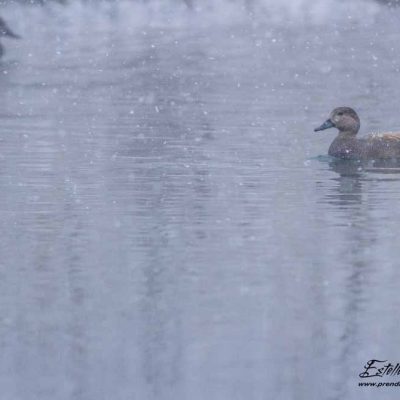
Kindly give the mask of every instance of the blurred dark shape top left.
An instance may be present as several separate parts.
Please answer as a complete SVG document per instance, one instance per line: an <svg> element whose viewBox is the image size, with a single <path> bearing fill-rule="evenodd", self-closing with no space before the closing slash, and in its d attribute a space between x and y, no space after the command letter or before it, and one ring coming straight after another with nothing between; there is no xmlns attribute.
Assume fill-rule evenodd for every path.
<svg viewBox="0 0 400 400"><path fill-rule="evenodd" d="M14 33L8 26L4 20L0 17L0 37L7 37L16 39L20 39L20 36ZM3 47L0 42L0 57L3 55L4 51Z"/></svg>

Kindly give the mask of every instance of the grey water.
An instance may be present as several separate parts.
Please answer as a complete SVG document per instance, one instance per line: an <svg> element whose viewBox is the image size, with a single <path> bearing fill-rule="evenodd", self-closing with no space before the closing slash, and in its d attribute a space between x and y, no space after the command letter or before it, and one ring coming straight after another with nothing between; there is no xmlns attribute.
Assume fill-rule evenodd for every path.
<svg viewBox="0 0 400 400"><path fill-rule="evenodd" d="M0 397L8 400L180 399L398 399L398 387L370 388L357 386L367 361L374 358L395 363L400 360L398 344L399 286L400 175L396 169L338 163L326 156L334 131L312 132L336 105L354 106L362 119L362 132L400 129L400 47L398 22L400 11L368 2L265 2L252 15L231 3L219 2L216 8L189 11L172 4L166 12L148 4L101 9L92 4L35 8L12 4L0 8L1 14L23 39L18 41L2 40L7 52L0 65Z"/></svg>

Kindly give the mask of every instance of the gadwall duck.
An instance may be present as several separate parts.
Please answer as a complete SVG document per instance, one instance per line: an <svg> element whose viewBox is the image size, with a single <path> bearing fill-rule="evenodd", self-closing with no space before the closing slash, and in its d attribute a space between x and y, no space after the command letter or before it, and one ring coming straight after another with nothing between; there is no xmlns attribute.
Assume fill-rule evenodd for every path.
<svg viewBox="0 0 400 400"><path fill-rule="evenodd" d="M16 39L18 39L21 37L12 31L1 17L0 18L0 37L8 37ZM3 47L0 42L0 57L3 55L4 51Z"/></svg>
<svg viewBox="0 0 400 400"><path fill-rule="evenodd" d="M338 129L339 133L333 141L329 148L328 155L343 159L381 159L396 158L400 159L400 133L391 133L371 134L359 139L356 137L360 127L360 120L356 112L351 107L340 107L334 109L327 120L319 127L313 131L319 131L334 127Z"/></svg>

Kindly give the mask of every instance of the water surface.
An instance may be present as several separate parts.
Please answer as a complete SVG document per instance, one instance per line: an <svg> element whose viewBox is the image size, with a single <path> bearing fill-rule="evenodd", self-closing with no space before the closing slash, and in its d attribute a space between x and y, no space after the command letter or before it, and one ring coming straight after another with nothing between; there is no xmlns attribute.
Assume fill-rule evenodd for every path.
<svg viewBox="0 0 400 400"><path fill-rule="evenodd" d="M142 21L117 12L90 12L90 8L28 9L8 5L3 14L25 39L6 43L7 55L0 65L0 222L2 229L0 273L0 385L4 398L13 399L331 399L394 399L399 388L371 389L357 387L364 363L373 357L398 362L397 329L399 268L400 176L396 170L373 170L336 163L325 155L335 132L312 133L334 106L351 105L361 114L363 132L400 128L398 12L372 6L338 10L335 5L305 11L276 9L269 20L236 15L228 21L199 12L193 16L180 9L179 24L172 17Z"/></svg>

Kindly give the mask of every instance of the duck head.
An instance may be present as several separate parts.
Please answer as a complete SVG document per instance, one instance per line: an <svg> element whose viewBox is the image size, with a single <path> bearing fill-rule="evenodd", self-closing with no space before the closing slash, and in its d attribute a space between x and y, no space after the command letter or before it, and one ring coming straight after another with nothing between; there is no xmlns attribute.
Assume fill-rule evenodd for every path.
<svg viewBox="0 0 400 400"><path fill-rule="evenodd" d="M352 108L348 107L338 107L333 110L330 115L328 119L319 127L314 129L315 132L323 130L334 127L338 129L340 135L347 136L355 136L358 132L360 128L360 120L356 112Z"/></svg>

